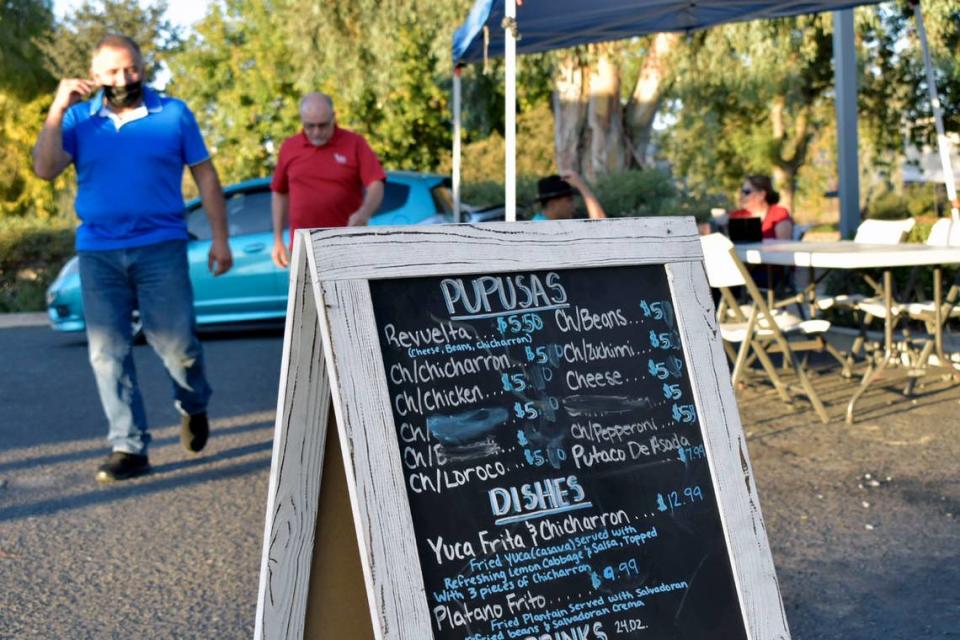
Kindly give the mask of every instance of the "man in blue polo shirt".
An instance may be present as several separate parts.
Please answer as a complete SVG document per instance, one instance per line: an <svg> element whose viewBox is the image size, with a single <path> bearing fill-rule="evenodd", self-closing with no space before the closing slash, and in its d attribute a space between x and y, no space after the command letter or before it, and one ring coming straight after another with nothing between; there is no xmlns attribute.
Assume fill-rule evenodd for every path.
<svg viewBox="0 0 960 640"><path fill-rule="evenodd" d="M150 437L133 361L131 315L137 309L148 341L163 361L173 383L175 403L182 416L181 443L190 452L199 452L205 445L209 431L206 409L211 390L205 375L202 349L196 334L186 251L187 231L181 185L184 166L188 166L197 185L212 229L209 269L218 276L233 265L227 235L225 203L220 183L192 113L181 101L162 96L143 85L144 65L138 45L125 35L107 35L93 49L91 79L62 79L34 149L34 169L38 176L51 181L72 163L76 169L78 185L75 208L81 222L76 237L90 360L108 423L112 453L97 471L96 480L107 483L148 473L147 447Z"/></svg>

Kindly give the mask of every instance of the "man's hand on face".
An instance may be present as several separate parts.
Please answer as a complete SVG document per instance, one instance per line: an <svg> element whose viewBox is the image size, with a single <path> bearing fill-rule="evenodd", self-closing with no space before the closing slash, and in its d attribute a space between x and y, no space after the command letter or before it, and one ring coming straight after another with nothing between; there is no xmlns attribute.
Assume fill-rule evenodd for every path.
<svg viewBox="0 0 960 640"><path fill-rule="evenodd" d="M347 226L365 226L369 223L370 215L365 213L361 211L355 211L348 219Z"/></svg>
<svg viewBox="0 0 960 640"><path fill-rule="evenodd" d="M287 268L289 264L289 254L286 246L283 240L275 241L272 253L273 262L280 268Z"/></svg>
<svg viewBox="0 0 960 640"><path fill-rule="evenodd" d="M62 116L70 107L79 102L92 93L98 86L91 80L72 78L65 78L60 81L50 111L52 115Z"/></svg>
<svg viewBox="0 0 960 640"><path fill-rule="evenodd" d="M208 267L211 273L215 276L221 275L229 271L232 266L232 253L228 243L224 240L215 240L211 245L208 257Z"/></svg>

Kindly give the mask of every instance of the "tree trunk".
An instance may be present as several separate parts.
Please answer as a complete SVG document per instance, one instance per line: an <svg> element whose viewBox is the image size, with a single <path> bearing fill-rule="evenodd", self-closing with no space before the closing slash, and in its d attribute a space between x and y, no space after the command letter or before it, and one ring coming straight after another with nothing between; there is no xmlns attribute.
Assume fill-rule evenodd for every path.
<svg viewBox="0 0 960 640"><path fill-rule="evenodd" d="M588 64L577 55L569 55L558 64L553 99L556 162L559 170L574 169L591 180L612 173L620 172L632 166L645 166L654 118L664 94L669 87L670 70L669 55L681 39L678 34L661 34L654 37L643 64L626 113L620 99L621 70L618 61L623 49L623 44L590 45L592 64Z"/></svg>
<svg viewBox="0 0 960 640"><path fill-rule="evenodd" d="M626 168L626 154L623 124L623 111L620 101L620 69L614 59L610 45L598 45L591 47L596 58L589 75L588 84L589 98L588 102L586 140L589 151L589 162L581 162L587 178L593 181L600 176L621 172Z"/></svg>
<svg viewBox="0 0 960 640"><path fill-rule="evenodd" d="M777 143L776 156L771 159L773 167L772 174L775 184L780 187L781 197L781 204L793 214L799 169L804 165L812 136L810 121L812 106L806 105L800 107L793 123L792 130L788 132L785 97L779 96L771 102L770 115L773 138Z"/></svg>
<svg viewBox="0 0 960 640"><path fill-rule="evenodd" d="M781 195L780 206L784 207L793 214L793 204L795 196L795 187L789 186L796 183L796 174L790 172L788 167L774 166L772 173L772 177L774 184L780 187L779 191Z"/></svg>
<svg viewBox="0 0 960 640"><path fill-rule="evenodd" d="M558 170L572 170L582 173L581 160L581 133L585 125L587 108L583 66L577 55L569 55L561 61L558 67L552 99L555 124L555 159Z"/></svg>
<svg viewBox="0 0 960 640"><path fill-rule="evenodd" d="M641 167L647 165L647 157L654 119L662 98L669 86L669 55L680 40L679 34L658 34L654 38L642 66L626 112L626 131L627 143L634 165Z"/></svg>

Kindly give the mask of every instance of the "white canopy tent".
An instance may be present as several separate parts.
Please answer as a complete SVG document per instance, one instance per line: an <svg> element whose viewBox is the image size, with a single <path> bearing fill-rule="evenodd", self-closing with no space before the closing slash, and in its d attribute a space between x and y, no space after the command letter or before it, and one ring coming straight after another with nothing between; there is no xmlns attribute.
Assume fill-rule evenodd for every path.
<svg viewBox="0 0 960 640"><path fill-rule="evenodd" d="M728 22L775 18L801 14L834 11L836 25L835 34L841 214L841 230L848 234L859 221L859 192L857 162L856 105L856 64L853 52L853 30L852 7L877 3L881 0L591 0L476 0L467 20L455 33L453 41L454 82L453 101L454 115L453 184L455 213L459 217L461 155L460 136L461 114L460 65L502 55L505 60L505 198L506 220L516 220L516 57L518 53L531 53L660 32L689 32ZM941 108L933 75L921 10L918 1L914 9L924 57L948 196L953 205L953 219L959 220L955 181L949 159L949 142L944 132Z"/></svg>

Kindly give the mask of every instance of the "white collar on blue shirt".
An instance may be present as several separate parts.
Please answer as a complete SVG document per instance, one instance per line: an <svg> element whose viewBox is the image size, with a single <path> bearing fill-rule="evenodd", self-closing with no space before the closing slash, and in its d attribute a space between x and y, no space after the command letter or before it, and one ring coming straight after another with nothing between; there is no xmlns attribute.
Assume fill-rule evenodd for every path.
<svg viewBox="0 0 960 640"><path fill-rule="evenodd" d="M118 131L125 124L144 118L150 113L157 113L162 111L162 103L158 94L148 87L143 87L144 96L140 106L122 115L115 113L108 108L104 101L104 92L102 88L94 95L90 102L90 115L109 118Z"/></svg>

